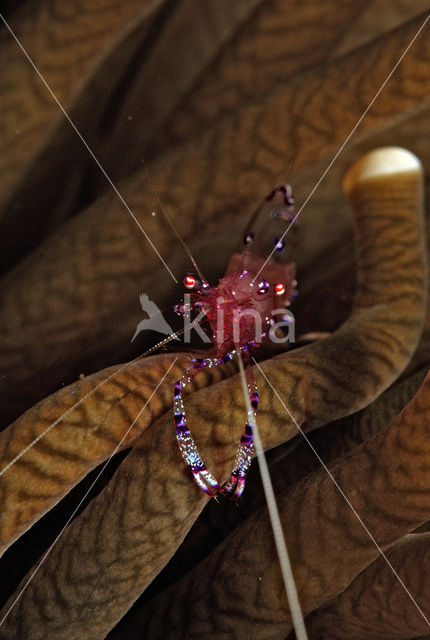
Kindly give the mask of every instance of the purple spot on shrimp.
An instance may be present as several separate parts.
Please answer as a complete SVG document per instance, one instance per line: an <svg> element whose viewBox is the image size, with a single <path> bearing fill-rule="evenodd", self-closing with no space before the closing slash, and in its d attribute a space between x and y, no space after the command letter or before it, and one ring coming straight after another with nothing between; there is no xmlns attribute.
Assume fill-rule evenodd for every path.
<svg viewBox="0 0 430 640"><path fill-rule="evenodd" d="M196 360L192 367L193 369L197 369L202 368L206 366L206 360L204 359L198 359L200 360Z"/></svg>
<svg viewBox="0 0 430 640"><path fill-rule="evenodd" d="M244 430L244 434L247 436L252 436L253 432L252 426L250 424L246 424Z"/></svg>
<svg viewBox="0 0 430 640"><path fill-rule="evenodd" d="M191 466L191 470L193 474L196 474L201 472L207 470L206 467L203 462L199 462Z"/></svg>
<svg viewBox="0 0 430 640"><path fill-rule="evenodd" d="M269 284L263 277L260 282L258 284L258 289L257 293L260 294L266 294L269 288Z"/></svg>
<svg viewBox="0 0 430 640"><path fill-rule="evenodd" d="M254 241L255 237L255 233L252 232L250 233L245 234L243 241L244 244L246 245L250 244Z"/></svg>
<svg viewBox="0 0 430 640"><path fill-rule="evenodd" d="M259 396L257 392L254 392L251 397L251 404L252 408L256 410L258 407L259 400Z"/></svg>
<svg viewBox="0 0 430 640"><path fill-rule="evenodd" d="M279 253L281 253L284 251L285 247L285 241L283 238L275 237L273 240L275 250Z"/></svg>
<svg viewBox="0 0 430 640"><path fill-rule="evenodd" d="M182 426L184 423L185 425L185 417L183 413L178 413L174 415L174 421L176 426Z"/></svg>

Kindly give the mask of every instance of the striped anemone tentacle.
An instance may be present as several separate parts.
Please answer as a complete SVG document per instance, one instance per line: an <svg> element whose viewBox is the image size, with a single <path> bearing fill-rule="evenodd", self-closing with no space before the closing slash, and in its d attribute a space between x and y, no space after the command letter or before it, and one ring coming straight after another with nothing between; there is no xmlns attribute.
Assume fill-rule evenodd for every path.
<svg viewBox="0 0 430 640"><path fill-rule="evenodd" d="M201 457L191 433L187 425L182 391L203 368L223 365L232 360L238 352L245 353L248 349L248 344L219 357L192 359L193 363L185 372L181 379L174 384L174 420L177 440L181 454L189 467L197 484L204 492L213 497L219 494L224 495L230 495L235 498L240 496L244 488L246 475L252 458L253 450L253 437L252 428L248 421L244 427L235 460L235 465L228 482L221 486L215 478L208 470ZM248 384L254 416L258 406L258 392L251 368L249 368L251 378Z"/></svg>

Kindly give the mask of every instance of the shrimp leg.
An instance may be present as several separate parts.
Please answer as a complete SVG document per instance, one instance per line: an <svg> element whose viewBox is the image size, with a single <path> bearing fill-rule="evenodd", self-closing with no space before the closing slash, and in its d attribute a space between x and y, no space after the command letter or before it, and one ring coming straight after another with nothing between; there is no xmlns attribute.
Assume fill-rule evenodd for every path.
<svg viewBox="0 0 430 640"><path fill-rule="evenodd" d="M185 408L182 393L183 389L189 384L202 368L222 365L231 360L237 353L236 349L221 357L193 359L193 363L185 372L181 379L174 384L174 420L177 440L181 454L189 467L197 484L204 492L213 497L219 494L239 498L244 488L246 475L251 461L253 450L253 435L251 426L247 422L244 427L242 435L236 455L234 467L229 480L221 487L217 480L208 470L201 457L186 421ZM247 367L248 384L250 395L251 405L255 414L258 404L258 393L251 367ZM248 347L241 347L240 351L245 352Z"/></svg>
<svg viewBox="0 0 430 640"><path fill-rule="evenodd" d="M229 480L222 486L222 494L237 499L241 496L245 486L246 476L250 466L254 450L254 441L251 416L248 416L248 419L244 426L238 449L236 455L234 467ZM259 398L258 390L250 362L246 368L246 374L252 414L254 419L258 408Z"/></svg>

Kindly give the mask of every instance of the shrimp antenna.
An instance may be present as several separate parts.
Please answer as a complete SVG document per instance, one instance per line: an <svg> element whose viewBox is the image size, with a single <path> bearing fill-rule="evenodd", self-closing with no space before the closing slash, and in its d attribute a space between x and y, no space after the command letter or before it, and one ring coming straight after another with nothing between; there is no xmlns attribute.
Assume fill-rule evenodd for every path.
<svg viewBox="0 0 430 640"><path fill-rule="evenodd" d="M142 157L141 161L144 169L147 175L147 179L150 186L158 202L160 208L168 224L175 235L183 247L195 269L197 274L202 282L209 282L204 276L192 254L189 248L176 229L170 219L165 208L162 203L158 193L154 187L152 183L150 174L148 169Z"/></svg>
<svg viewBox="0 0 430 640"><path fill-rule="evenodd" d="M255 449L257 457L264 491L274 538L291 615L297 640L308 640L307 634L290 561L281 522L268 467L258 429L254 412L251 406L249 395L247 388L247 383L243 360L240 351L238 351L239 369L243 393L247 409L249 423L252 427Z"/></svg>
<svg viewBox="0 0 430 640"><path fill-rule="evenodd" d="M202 282L208 282L207 280L201 271L189 248L176 229L170 219L166 211L156 190L151 186L151 188L159 204L161 210L167 222L175 235L183 247L191 261L199 277Z"/></svg>
<svg viewBox="0 0 430 640"><path fill-rule="evenodd" d="M142 354L141 354L140 358L143 358L149 355L160 348L161 348L173 340L175 340L181 335L184 333L185 329L183 328L171 334L162 340Z"/></svg>

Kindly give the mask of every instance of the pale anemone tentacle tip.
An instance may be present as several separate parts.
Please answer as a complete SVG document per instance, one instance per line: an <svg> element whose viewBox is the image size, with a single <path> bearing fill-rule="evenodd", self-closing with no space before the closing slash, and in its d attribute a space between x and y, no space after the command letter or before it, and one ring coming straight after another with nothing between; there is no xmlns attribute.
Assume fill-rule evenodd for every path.
<svg viewBox="0 0 430 640"><path fill-rule="evenodd" d="M419 171L422 172L423 168L421 163L417 156L411 152L401 147L393 146L388 146L375 149L365 154L354 164L350 168L345 175L343 182L343 192L348 196L354 187L361 183L374 178L379 178L398 173Z"/></svg>

